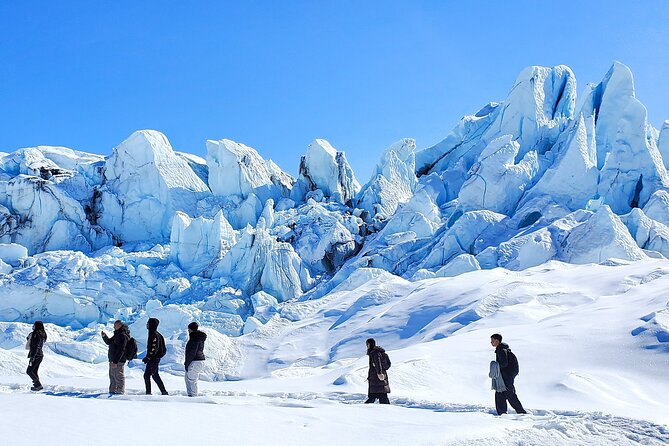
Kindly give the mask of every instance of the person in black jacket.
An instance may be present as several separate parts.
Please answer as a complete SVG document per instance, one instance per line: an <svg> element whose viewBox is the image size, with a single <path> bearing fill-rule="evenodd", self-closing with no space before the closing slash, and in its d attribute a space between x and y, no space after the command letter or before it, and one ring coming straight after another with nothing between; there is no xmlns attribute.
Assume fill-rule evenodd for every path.
<svg viewBox="0 0 669 446"><path fill-rule="evenodd" d="M376 345L376 341L371 338L366 340L367 354L369 356L368 385L368 398L365 403L373 403L378 399L381 404L390 404L388 396L390 392L387 370L383 368L383 359L384 349Z"/></svg>
<svg viewBox="0 0 669 446"><path fill-rule="evenodd" d="M203 352L204 348L204 343L207 337L205 333L199 330L199 325L195 322L191 322L188 326L189 339L186 345L185 356L185 378L187 393L190 398L198 395L198 387L197 385L200 374L204 368L205 357Z"/></svg>
<svg viewBox="0 0 669 446"><path fill-rule="evenodd" d="M500 370L506 389L504 392L495 392L495 402L497 414L500 415L507 413L507 400L518 414L527 414L516 394L514 385L514 381L519 369L517 360L513 354L510 354L511 351L508 344L502 342L502 336L496 333L491 336L491 345L495 348L496 360L500 366Z"/></svg>
<svg viewBox="0 0 669 446"><path fill-rule="evenodd" d="M29 360L29 364L26 372L33 382L32 391L39 391L43 389L39 378L38 371L40 365L43 359L43 346L47 339L47 335L42 321L36 321L33 325L33 331L29 334L27 338L29 350L28 356Z"/></svg>
<svg viewBox="0 0 669 446"><path fill-rule="evenodd" d="M163 336L157 330L160 321L155 318L149 318L146 326L148 330L147 349L146 354L142 361L146 364L144 376L146 394L151 396L151 377L155 381L160 390L162 395L169 395L159 374L159 364L166 351L165 341Z"/></svg>
<svg viewBox="0 0 669 446"><path fill-rule="evenodd" d="M124 368L126 360L125 352L127 343L130 338L129 327L119 320L116 320L114 324L114 332L111 338L103 331L101 333L103 340L109 347L108 351L110 384L109 391L110 395L117 394L125 394L125 383Z"/></svg>

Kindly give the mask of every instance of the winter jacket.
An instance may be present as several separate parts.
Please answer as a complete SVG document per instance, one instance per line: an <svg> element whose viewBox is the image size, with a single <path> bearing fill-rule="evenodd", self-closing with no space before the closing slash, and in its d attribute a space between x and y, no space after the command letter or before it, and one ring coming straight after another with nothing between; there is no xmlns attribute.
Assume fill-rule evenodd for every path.
<svg viewBox="0 0 669 446"><path fill-rule="evenodd" d="M43 330L35 330L29 335L30 341L30 347L29 351L28 358L32 359L35 358L43 357L43 346L47 338L46 332Z"/></svg>
<svg viewBox="0 0 669 446"><path fill-rule="evenodd" d="M185 361L184 363L186 370L192 361L205 361L205 356L203 351L204 349L204 343L207 337L206 333L197 330L190 333L189 340L186 345L185 356Z"/></svg>
<svg viewBox="0 0 669 446"><path fill-rule="evenodd" d="M160 360L160 352L165 345L165 341L163 336L157 331L149 331L147 343L147 349L144 362L151 362Z"/></svg>
<svg viewBox="0 0 669 446"><path fill-rule="evenodd" d="M105 333L102 337L105 343L109 346L108 353L108 357L109 361L115 364L126 361L125 352L127 343L130 338L130 333L127 325L123 324L118 330L115 330L113 335L110 339Z"/></svg>
<svg viewBox="0 0 669 446"><path fill-rule="evenodd" d="M492 380L491 388L497 392L503 392L507 390L501 375L501 372L498 361L490 361L490 367L489 376Z"/></svg>
<svg viewBox="0 0 669 446"><path fill-rule="evenodd" d="M384 349L378 346L376 346L367 352L369 358L368 383L368 393L390 393L390 391L387 370L384 370L382 366L382 355L385 351ZM377 375L381 373L385 375L385 380L380 380Z"/></svg>
<svg viewBox="0 0 669 446"><path fill-rule="evenodd" d="M515 365L510 363L508 351L511 351L508 344L502 342L496 347L495 352L496 356L496 360L499 365L502 377L505 383L512 383L517 373Z"/></svg>

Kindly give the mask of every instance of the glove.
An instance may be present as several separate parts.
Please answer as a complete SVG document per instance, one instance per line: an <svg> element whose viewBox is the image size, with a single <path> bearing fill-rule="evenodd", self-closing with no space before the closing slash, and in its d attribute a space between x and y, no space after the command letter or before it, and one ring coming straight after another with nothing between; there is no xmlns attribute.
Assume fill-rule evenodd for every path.
<svg viewBox="0 0 669 446"><path fill-rule="evenodd" d="M382 374L377 374L377 378L381 381L385 381L386 377L385 374L384 374L380 373Z"/></svg>
<svg viewBox="0 0 669 446"><path fill-rule="evenodd" d="M142 360L142 362L146 364L147 363L149 362L147 357L144 357Z"/></svg>

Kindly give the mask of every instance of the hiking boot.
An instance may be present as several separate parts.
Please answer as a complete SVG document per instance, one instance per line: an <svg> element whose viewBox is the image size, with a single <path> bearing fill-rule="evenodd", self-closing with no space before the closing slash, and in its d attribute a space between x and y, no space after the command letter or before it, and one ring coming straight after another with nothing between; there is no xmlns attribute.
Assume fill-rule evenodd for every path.
<svg viewBox="0 0 669 446"><path fill-rule="evenodd" d="M43 386L40 384L35 384L37 385L33 385L30 389L32 391L39 391L43 390Z"/></svg>
<svg viewBox="0 0 669 446"><path fill-rule="evenodd" d="M160 394L164 395L168 395L170 394L166 391L165 391Z"/></svg>

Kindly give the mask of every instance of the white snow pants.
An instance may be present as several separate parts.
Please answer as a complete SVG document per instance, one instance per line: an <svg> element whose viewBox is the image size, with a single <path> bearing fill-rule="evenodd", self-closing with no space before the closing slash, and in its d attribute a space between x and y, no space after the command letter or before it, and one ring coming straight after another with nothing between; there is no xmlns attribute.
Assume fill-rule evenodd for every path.
<svg viewBox="0 0 669 446"><path fill-rule="evenodd" d="M192 361L189 365L187 370L185 374L185 380L187 393L189 397L193 397L198 395L198 380L200 374L204 368L204 361Z"/></svg>

